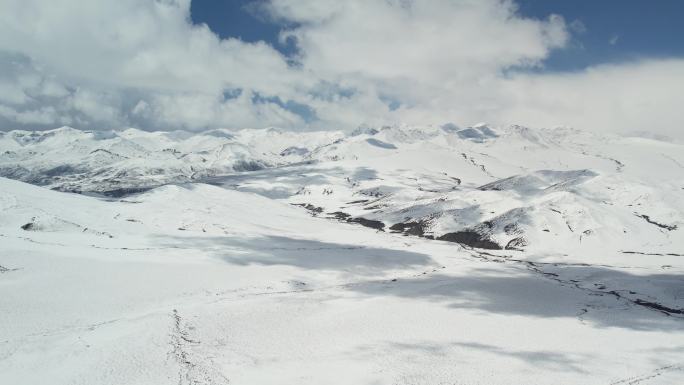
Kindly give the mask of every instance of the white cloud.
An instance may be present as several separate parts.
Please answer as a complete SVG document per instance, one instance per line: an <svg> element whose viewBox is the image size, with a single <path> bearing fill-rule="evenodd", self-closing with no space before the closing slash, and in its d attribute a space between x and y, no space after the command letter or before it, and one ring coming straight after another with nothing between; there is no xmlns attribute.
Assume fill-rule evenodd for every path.
<svg viewBox="0 0 684 385"><path fill-rule="evenodd" d="M681 90L684 86L684 59L642 61L626 64L597 66L582 72L566 74L534 75L517 76L503 82L501 105L505 107L499 114L499 120L539 126L569 125L597 131L609 131L627 133L645 132L683 138L684 116L680 111L684 101Z"/></svg>
<svg viewBox="0 0 684 385"><path fill-rule="evenodd" d="M253 102L253 95L249 92L242 92L238 97L229 99L209 94L188 93L184 94L161 94L151 97L151 104L145 108L139 108L139 103L136 107L139 111L143 110L144 118L157 122L162 125L174 127L179 125L183 128L192 129L198 127L206 127L217 126L229 128L261 127L268 126L304 127L304 122L302 118L274 103L260 102Z"/></svg>
<svg viewBox="0 0 684 385"><path fill-rule="evenodd" d="M266 43L248 43L235 39L221 40L206 27L190 24L189 0L47 1L31 0L0 0L0 130L16 124L54 126L67 122L88 128L133 126L148 129L281 126L287 128L350 128L363 124L413 123L426 124L454 121L463 125L485 120L496 124L571 125L591 130L626 131L656 129L674 136L682 136L677 89L682 87L681 60L645 61L593 68L572 74L525 73L519 70L541 66L552 50L565 48L574 33L586 30L578 20L567 26L559 15L540 21L519 16L514 2L502 0L272 0L262 4L259 11L295 27L282 32L282 39L295 39L299 54L288 59ZM296 107L313 112L301 116Z"/></svg>
<svg viewBox="0 0 684 385"><path fill-rule="evenodd" d="M277 16L304 23L299 27L284 33L284 37L295 38L303 52L301 60L307 69L326 75L344 75L361 74L366 77L385 80L408 79L428 83L456 82L516 65L533 64L546 57L549 49L563 45L567 38L563 20L556 16L545 22L541 22L515 17L512 4L485 0L456 2L445 0L415 1L351 1L317 0L315 10L299 6L300 0L276 0L271 3L270 11Z"/></svg>
<svg viewBox="0 0 684 385"><path fill-rule="evenodd" d="M281 92L286 91L293 80L304 81L293 77L279 53L265 44L247 44L235 39L221 40L205 26L192 26L189 22L189 0L138 0L96 1L64 0L57 1L25 0L2 0L0 45L4 50L22 53L64 78L117 87L129 87L183 91L200 91L219 90L228 85L239 87L252 87L261 92L273 90Z"/></svg>
<svg viewBox="0 0 684 385"><path fill-rule="evenodd" d="M0 85L0 102L3 102L11 104L23 104L27 102L29 98L24 91L23 87L21 87L17 84L13 82L2 82Z"/></svg>
<svg viewBox="0 0 684 385"><path fill-rule="evenodd" d="M10 107L0 105L0 116L7 118L20 124L49 124L60 120L60 119L53 107L42 107L38 109L32 110L18 111Z"/></svg>
<svg viewBox="0 0 684 385"><path fill-rule="evenodd" d="M482 86L501 76L507 68L538 66L551 50L563 46L569 38L563 19L555 15L544 21L520 18L514 3L491 0L467 1L434 0L428 1L346 1L322 0L304 3L297 0L273 0L265 5L265 9L274 19L297 23L298 27L282 32L282 40L294 39L300 51L298 59L304 70L330 83L354 91L351 96L333 103L316 99L307 101L315 107L321 125L356 125L366 123L424 120L416 123L430 123L453 116L454 103L460 103L459 108L467 109L473 97L482 93ZM383 100L389 100L399 105L396 110Z"/></svg>
<svg viewBox="0 0 684 385"><path fill-rule="evenodd" d="M194 26L189 23L189 0L137 0L97 1L64 0L49 2L34 0L0 0L0 51L5 53L10 61L21 61L21 68L16 68L12 88L1 83L3 94L2 101L19 104L30 101L22 94L29 88L36 88L32 93L61 100L41 100L64 114L75 113L83 124L119 126L137 122L133 113L134 103L128 96L146 99L161 120L145 122L148 129L160 128L161 124L194 128L226 124L225 108L220 112L215 104L226 88L241 89L267 96L279 96L288 99L300 89L308 86L312 80L300 71L290 69L285 59L276 50L264 43L248 44L236 39L221 40L205 26ZM293 124L292 117L282 113L279 106L247 105L241 115L253 113L254 117L278 125ZM31 86L18 84L19 72L32 75L36 80ZM162 111L163 108L183 109L179 102L190 103L185 112ZM199 119L196 114L200 111L212 113ZM173 104L168 98L177 98Z"/></svg>

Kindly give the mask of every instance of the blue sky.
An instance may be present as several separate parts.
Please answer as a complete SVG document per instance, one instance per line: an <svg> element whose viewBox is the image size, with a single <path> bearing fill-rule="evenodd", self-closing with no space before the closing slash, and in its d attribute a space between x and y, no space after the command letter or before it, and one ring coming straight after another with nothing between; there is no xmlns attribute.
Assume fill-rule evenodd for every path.
<svg viewBox="0 0 684 385"><path fill-rule="evenodd" d="M624 61L644 57L655 57L684 56L684 19L684 1L676 0L523 0L519 2L521 14L532 17L544 17L550 13L562 14L568 23L578 20L587 28L585 33L575 33L575 42L565 49L554 52L546 62L548 69L562 70L582 68L599 63Z"/></svg>
<svg viewBox="0 0 684 385"><path fill-rule="evenodd" d="M573 40L563 49L555 50L545 61L544 71L566 71L579 70L593 65L631 60L647 57L684 57L684 0L517 0L520 14L526 17L545 19L551 14L561 14L573 33ZM237 37L250 42L265 41L286 55L294 52L293 46L280 44L277 39L282 26L267 20L252 9L257 0L193 0L191 4L191 16L194 23L206 23L215 33L224 38Z"/></svg>

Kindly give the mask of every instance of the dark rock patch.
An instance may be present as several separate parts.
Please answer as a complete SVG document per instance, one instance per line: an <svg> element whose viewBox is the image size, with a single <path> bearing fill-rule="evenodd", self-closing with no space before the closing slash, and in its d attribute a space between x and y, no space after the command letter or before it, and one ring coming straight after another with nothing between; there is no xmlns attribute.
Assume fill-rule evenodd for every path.
<svg viewBox="0 0 684 385"><path fill-rule="evenodd" d="M409 235L424 237L429 224L424 221L410 221L412 222L398 223L393 225L389 228L393 232L400 232Z"/></svg>
<svg viewBox="0 0 684 385"><path fill-rule="evenodd" d="M315 216L323 212L323 208L322 207L318 207L308 203L303 203L301 204L292 204L295 206L299 206L304 208L308 210L311 214Z"/></svg>
<svg viewBox="0 0 684 385"><path fill-rule="evenodd" d="M497 250L501 250L502 247L476 231L468 230L444 234L436 239L439 240L458 243L477 248Z"/></svg>
<svg viewBox="0 0 684 385"><path fill-rule="evenodd" d="M359 217L358 218L354 218L349 214L339 211L335 211L337 212L328 213L330 219L335 219L349 223L356 223L366 227L372 228L377 230L384 231L385 224L383 222Z"/></svg>
<svg viewBox="0 0 684 385"><path fill-rule="evenodd" d="M387 207L387 205L381 204L371 206L362 208L365 210L370 210L368 211L374 210L378 210Z"/></svg>
<svg viewBox="0 0 684 385"><path fill-rule="evenodd" d="M32 222L30 222L21 226L21 229L27 231L31 231L35 230L35 224Z"/></svg>
<svg viewBox="0 0 684 385"><path fill-rule="evenodd" d="M511 240L506 244L505 249L508 250L521 250L528 245L528 243L526 239L522 237L518 237Z"/></svg>
<svg viewBox="0 0 684 385"><path fill-rule="evenodd" d="M383 231L385 226L383 222L374 220L371 220L363 218L351 218L346 221L352 223L357 223L363 226L371 228L378 230Z"/></svg>
<svg viewBox="0 0 684 385"><path fill-rule="evenodd" d="M153 187L136 188L130 187L132 188L122 188L105 191L102 192L102 194L108 197L120 198L126 196L140 193L145 192L152 189Z"/></svg>
<svg viewBox="0 0 684 385"><path fill-rule="evenodd" d="M503 191L506 184L515 180L519 178L519 176L515 175L517 176L513 176L505 178L486 184L479 187L476 189L483 191Z"/></svg>
<svg viewBox="0 0 684 385"><path fill-rule="evenodd" d="M650 218L650 216L643 214L633 213L637 216L644 219L645 220L649 223L659 227L667 230L670 231L676 230L679 227L676 225L669 225L660 223L655 221Z"/></svg>
<svg viewBox="0 0 684 385"><path fill-rule="evenodd" d="M332 218L345 221L349 219L351 216L352 215L339 211L331 213L329 213L329 214Z"/></svg>
<svg viewBox="0 0 684 385"><path fill-rule="evenodd" d="M626 254L634 254L652 256L673 256L684 257L684 254L672 253L651 253L647 252L629 251L621 251L621 253Z"/></svg>
<svg viewBox="0 0 684 385"><path fill-rule="evenodd" d="M385 196L385 194L378 188L372 188L370 189L360 190L359 193L366 196L378 198Z"/></svg>
<svg viewBox="0 0 684 385"><path fill-rule="evenodd" d="M635 299L633 302L639 305L663 312L670 315L673 314L684 314L684 309L678 309L672 308L653 302L646 301L641 299Z"/></svg>
<svg viewBox="0 0 684 385"><path fill-rule="evenodd" d="M504 232L508 235L519 235L523 233L523 232L516 223L510 223L504 226Z"/></svg>

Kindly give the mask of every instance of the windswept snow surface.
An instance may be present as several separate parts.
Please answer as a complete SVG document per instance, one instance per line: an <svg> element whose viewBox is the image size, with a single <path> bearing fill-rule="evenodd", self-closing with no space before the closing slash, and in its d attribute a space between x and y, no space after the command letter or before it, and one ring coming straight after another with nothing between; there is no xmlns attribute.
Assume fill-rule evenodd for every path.
<svg viewBox="0 0 684 385"><path fill-rule="evenodd" d="M363 128L347 136L338 132L291 133L274 129L261 130L154 133L132 130L104 133L63 128L44 132L12 131L0 135L0 175L0 201L0 384L661 384L684 384L684 147L647 139L598 136L570 129L536 130L515 126L497 129L483 125L471 126Z"/></svg>

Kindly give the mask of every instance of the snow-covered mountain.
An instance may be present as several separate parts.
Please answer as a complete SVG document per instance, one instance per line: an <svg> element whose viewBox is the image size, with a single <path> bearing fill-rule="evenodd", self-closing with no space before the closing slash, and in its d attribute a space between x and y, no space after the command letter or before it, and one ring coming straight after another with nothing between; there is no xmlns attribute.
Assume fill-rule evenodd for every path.
<svg viewBox="0 0 684 385"><path fill-rule="evenodd" d="M534 130L514 125L500 131L482 125L459 130L453 127L392 127L355 133L315 149L305 158L311 162L278 168L212 178L211 183L219 183L225 187L254 192L308 207L319 215L360 222L388 231L457 242L478 248L525 250L547 252L582 253L588 251L666 253L684 249L684 237L678 235L684 225L684 148L679 145L644 139L598 136L570 129Z"/></svg>
<svg viewBox="0 0 684 385"><path fill-rule="evenodd" d="M0 175L64 191L105 193L109 195L120 195L135 192L170 183L182 183L200 179L207 176L272 167L300 161L315 147L333 140L342 134L331 132L320 133L314 136L284 131L278 129L248 130L232 133L225 130L212 130L196 134L181 131L169 132L147 132L135 129L128 129L123 131L91 132L63 127L53 130L39 132L33 131L12 131L0 134Z"/></svg>
<svg viewBox="0 0 684 385"><path fill-rule="evenodd" d="M251 192L309 209L312 214L360 224L385 231L459 243L476 248L570 254L679 253L684 249L684 238L680 234L684 225L684 146L649 139L603 136L566 128L539 130L516 126L497 129L481 124L463 129L451 124L440 127L397 126L359 129L347 135L340 132L289 132L276 129L202 132L148 132L132 129L116 132L86 132L65 127L45 132L10 131L0 136L0 175L59 190L122 196L173 183L209 183L231 189Z"/></svg>
<svg viewBox="0 0 684 385"><path fill-rule="evenodd" d="M684 379L684 262L684 146L650 139L598 135L566 128L538 130L517 126L497 128L482 124L471 127L365 127L353 132L288 132L275 129L201 132L88 132L65 128L42 132L10 131L0 135L0 187L0 383L196 384L257 383L497 384L594 383L682 383Z"/></svg>

